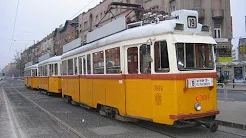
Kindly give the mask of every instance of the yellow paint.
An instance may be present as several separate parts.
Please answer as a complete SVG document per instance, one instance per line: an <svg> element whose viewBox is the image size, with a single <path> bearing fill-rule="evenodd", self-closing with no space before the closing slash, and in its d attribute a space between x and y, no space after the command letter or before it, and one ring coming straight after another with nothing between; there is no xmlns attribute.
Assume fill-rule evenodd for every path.
<svg viewBox="0 0 246 138"><path fill-rule="evenodd" d="M53 77L49 77L49 82L48 80L49 84L49 88L48 91L50 92L57 93L61 93L61 78L59 77L55 77L51 76Z"/></svg>
<svg viewBox="0 0 246 138"><path fill-rule="evenodd" d="M31 80L31 87L35 89L39 88L38 87L38 80L40 80L36 77L32 77Z"/></svg>
<svg viewBox="0 0 246 138"><path fill-rule="evenodd" d="M78 102L80 102L79 98L80 98L79 80L79 78L63 78L62 81L62 95L64 98L64 95L69 96L71 96L73 101L80 103Z"/></svg>
<svg viewBox="0 0 246 138"><path fill-rule="evenodd" d="M151 80L135 80L131 79L133 80L126 80L126 114L130 116L140 117L143 118L148 119L152 119L153 117L153 97L151 85Z"/></svg>
<svg viewBox="0 0 246 138"><path fill-rule="evenodd" d="M38 87L41 89L46 90L48 90L49 81L48 77L39 77L38 83Z"/></svg>
<svg viewBox="0 0 246 138"><path fill-rule="evenodd" d="M202 113L214 110L217 110L216 100L216 89L217 91L216 82L216 78L214 78L214 87L210 91L209 87L199 88L191 88L184 90L186 85L184 80L160 80L140 79L142 80L134 79L130 79L120 81L116 79L86 79L84 78L76 79L67 78L62 81L63 96L66 95L71 96L74 101L84 103L91 107L96 108L98 104L101 104L119 109L120 115L125 115L152 120L157 123L172 125L177 120L170 119L170 115L191 114ZM206 100L199 101L202 105L202 111L196 111L194 107L196 101L196 97L201 95L208 95L210 99Z"/></svg>
<svg viewBox="0 0 246 138"><path fill-rule="evenodd" d="M28 84L28 78L26 77L25 76L24 81L25 86L29 85Z"/></svg>

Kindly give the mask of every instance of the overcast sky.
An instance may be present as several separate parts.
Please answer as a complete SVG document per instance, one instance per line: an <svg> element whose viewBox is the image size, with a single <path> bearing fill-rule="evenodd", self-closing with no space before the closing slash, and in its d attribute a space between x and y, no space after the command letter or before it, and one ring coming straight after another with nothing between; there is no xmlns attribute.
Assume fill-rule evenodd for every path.
<svg viewBox="0 0 246 138"><path fill-rule="evenodd" d="M0 69L2 69L6 64L14 60L15 51L22 51L34 43L33 40L38 41L36 40L40 40L50 33L61 24L64 24L66 20L71 19L80 13L78 13L80 10L81 12L86 11L91 8L98 4L101 0L19 0L19 4L16 21L14 36L13 35L15 17L18 0L0 0L0 17L1 21L0 24L1 28L0 37ZM231 4L233 20L233 33L234 37L246 36L245 32L245 28L244 21L245 23L246 10L245 6L246 4L246 0L231 0ZM238 39L234 39L232 43L237 44ZM14 41L11 44L12 36ZM86 8L83 7L89 4Z"/></svg>

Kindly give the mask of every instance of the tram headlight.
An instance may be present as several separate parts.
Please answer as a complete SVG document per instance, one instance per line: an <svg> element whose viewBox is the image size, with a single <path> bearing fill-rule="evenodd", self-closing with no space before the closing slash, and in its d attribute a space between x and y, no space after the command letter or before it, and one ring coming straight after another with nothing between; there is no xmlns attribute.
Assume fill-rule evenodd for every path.
<svg viewBox="0 0 246 138"><path fill-rule="evenodd" d="M199 111L203 108L202 107L200 103L196 103L195 106L195 110Z"/></svg>

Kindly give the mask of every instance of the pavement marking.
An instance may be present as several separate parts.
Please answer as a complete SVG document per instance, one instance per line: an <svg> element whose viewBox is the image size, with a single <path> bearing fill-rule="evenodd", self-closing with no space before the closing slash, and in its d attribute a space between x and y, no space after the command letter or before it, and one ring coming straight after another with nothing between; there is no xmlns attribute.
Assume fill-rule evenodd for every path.
<svg viewBox="0 0 246 138"><path fill-rule="evenodd" d="M241 92L245 95L246 95L246 92Z"/></svg>
<svg viewBox="0 0 246 138"><path fill-rule="evenodd" d="M19 94L24 98L30 101L31 102L43 111L49 115L55 120L60 123L64 126L69 130L71 131L76 135L81 138L88 138L86 137L73 128L69 125L64 122L50 112L39 105L28 97L23 94L18 90L16 89L11 85L9 86L12 88Z"/></svg>

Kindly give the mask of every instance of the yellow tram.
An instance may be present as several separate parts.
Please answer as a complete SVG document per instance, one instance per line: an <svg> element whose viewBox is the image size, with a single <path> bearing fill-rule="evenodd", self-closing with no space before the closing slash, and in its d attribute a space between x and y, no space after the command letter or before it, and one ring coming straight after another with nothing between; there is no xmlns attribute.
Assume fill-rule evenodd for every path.
<svg viewBox="0 0 246 138"><path fill-rule="evenodd" d="M157 18L150 24L145 25L126 30L103 38L63 54L61 58L62 64L62 96L68 101L72 101L90 107L99 109L101 113L116 117L143 119L163 124L180 126L180 122L186 122L206 125L212 132L216 131L218 126L214 119L219 112L217 108L217 99L216 94L217 90L216 79L216 73L214 53L214 47L215 41L212 37L208 26L202 25L198 23L198 15L197 11L181 10L172 12L172 18L161 21ZM46 71L44 79L48 76ZM42 72L42 67L38 69Z"/></svg>
<svg viewBox="0 0 246 138"><path fill-rule="evenodd" d="M38 69L38 64L33 65L29 66L24 69L24 78L25 86L29 88L37 89L38 87L38 79L37 75Z"/></svg>
<svg viewBox="0 0 246 138"><path fill-rule="evenodd" d="M47 92L48 93L56 93L61 94L62 91L61 86L60 66L61 57L62 56L54 56L56 57L52 57L39 63L38 65L39 73L38 71L39 77L38 86L40 90L43 90Z"/></svg>

